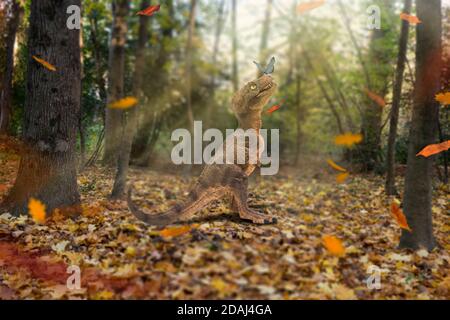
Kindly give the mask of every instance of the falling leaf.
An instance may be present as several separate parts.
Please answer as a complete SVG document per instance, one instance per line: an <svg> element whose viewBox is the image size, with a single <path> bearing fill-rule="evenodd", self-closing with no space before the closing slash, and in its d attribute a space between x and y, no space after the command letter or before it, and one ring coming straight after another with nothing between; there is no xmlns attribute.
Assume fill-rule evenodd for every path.
<svg viewBox="0 0 450 320"><path fill-rule="evenodd" d="M329 159L327 159L327 163L334 169L338 171L345 172L346 172L348 171L344 168L336 164L333 160Z"/></svg>
<svg viewBox="0 0 450 320"><path fill-rule="evenodd" d="M391 214L394 218L398 224L401 228L409 231L412 232L407 222L407 220L405 216L400 207L400 204L398 200L394 200L391 204Z"/></svg>
<svg viewBox="0 0 450 320"><path fill-rule="evenodd" d="M138 100L136 98L132 97L127 97L122 99L121 99L110 104L109 107L109 108L114 109L126 109L130 108L134 106L138 103Z"/></svg>
<svg viewBox="0 0 450 320"><path fill-rule="evenodd" d="M344 255L345 253L345 249L343 245L341 240L336 237L332 235L326 235L322 237L322 240L323 244L328 251L333 255L340 257Z"/></svg>
<svg viewBox="0 0 450 320"><path fill-rule="evenodd" d="M447 141L437 144L433 144L429 145L421 150L420 152L415 155L418 156L420 155L424 157L428 157L432 155L437 154L444 151L448 150L450 147L450 140L447 140Z"/></svg>
<svg viewBox="0 0 450 320"><path fill-rule="evenodd" d="M29 208L29 212L34 221L38 223L42 223L45 221L46 213L46 206L40 202L40 201L33 198L30 198L28 208Z"/></svg>
<svg viewBox="0 0 450 320"><path fill-rule="evenodd" d="M421 20L416 16L405 13L401 13L400 16L401 19L406 21L413 25L420 24L421 22Z"/></svg>
<svg viewBox="0 0 450 320"><path fill-rule="evenodd" d="M349 177L349 173L348 172L344 172L339 174L336 176L336 181L337 183L341 183L345 182L348 177Z"/></svg>
<svg viewBox="0 0 450 320"><path fill-rule="evenodd" d="M160 10L160 5L151 5L145 9L138 12L137 11L137 15L140 15L151 16L156 12Z"/></svg>
<svg viewBox="0 0 450 320"><path fill-rule="evenodd" d="M297 6L297 12L300 14L302 14L306 12L317 8L325 4L325 0L317 0L315 1L311 1L302 3Z"/></svg>
<svg viewBox="0 0 450 320"><path fill-rule="evenodd" d="M385 107L386 106L386 102L385 101L382 97L367 89L364 89L364 90L368 97L376 103L381 107Z"/></svg>
<svg viewBox="0 0 450 320"><path fill-rule="evenodd" d="M335 144L340 145L344 145L349 147L353 145L361 142L363 138L361 134L357 134L348 133L340 135L339 135L335 137Z"/></svg>
<svg viewBox="0 0 450 320"><path fill-rule="evenodd" d="M441 93L437 94L435 98L436 100L437 101L444 105L450 105L450 92L445 92L447 93Z"/></svg>
<svg viewBox="0 0 450 320"><path fill-rule="evenodd" d="M190 230L193 228L190 226L182 226L178 227L173 227L164 229L160 231L160 235L163 237L176 237L184 234L190 232Z"/></svg>
<svg viewBox="0 0 450 320"><path fill-rule="evenodd" d="M33 55L32 58L42 65L47 69L51 71L56 71L56 67L44 60L37 57Z"/></svg>
<svg viewBox="0 0 450 320"><path fill-rule="evenodd" d="M270 114L276 111L281 108L281 105L275 105L271 107L267 110L267 113Z"/></svg>

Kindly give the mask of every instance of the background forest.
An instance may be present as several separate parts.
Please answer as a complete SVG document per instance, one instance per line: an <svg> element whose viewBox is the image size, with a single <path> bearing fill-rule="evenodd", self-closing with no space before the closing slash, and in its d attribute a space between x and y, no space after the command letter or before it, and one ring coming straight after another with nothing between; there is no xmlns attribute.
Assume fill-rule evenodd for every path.
<svg viewBox="0 0 450 320"><path fill-rule="evenodd" d="M450 82L450 2L446 0L336 0L322 1L266 0L245 1L229 0L94 1L4 0L0 1L0 91L0 195L4 196L0 219L0 298L203 298L348 299L397 298L448 298L450 294L448 226L449 209L448 150L428 157L415 156L428 145L448 143L450 132L449 100ZM256 176L251 180L252 204L281 218L276 226L261 227L241 222L219 203L201 216L217 215L191 224L160 230L135 223L124 201L128 182L135 185L140 203L151 212L163 211L185 196L200 166L175 166L170 159L172 130L193 127L194 120L203 120L203 128L233 129L238 124L230 108L233 93L259 75L253 60L265 65L273 55L276 59L274 77L279 89L268 107L280 107L275 112L263 112L263 128L280 130L280 173L273 177ZM381 290L368 290L365 285L366 269L373 264L389 273ZM66 265L80 265L83 271L82 289L71 291L65 285ZM81 6L81 30L67 30L67 6ZM152 15L136 14L152 5L161 5ZM371 28L375 23L379 8L380 28ZM23 256L42 268L32 268ZM29 212L32 217L16 217Z"/></svg>

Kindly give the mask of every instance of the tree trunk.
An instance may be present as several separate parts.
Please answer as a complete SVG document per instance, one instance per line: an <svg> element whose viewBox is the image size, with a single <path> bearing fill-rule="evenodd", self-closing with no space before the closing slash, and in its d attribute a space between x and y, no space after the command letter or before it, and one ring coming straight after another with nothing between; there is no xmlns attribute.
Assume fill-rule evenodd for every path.
<svg viewBox="0 0 450 320"><path fill-rule="evenodd" d="M40 0L31 2L31 9L28 46L29 50L27 81L27 95L24 113L23 136L25 148L22 156L16 181L4 203L14 215L28 213L27 207L30 197L36 198L46 205L47 213L52 213L55 208L66 209L71 212L79 212L80 197L77 189L75 147L80 105L80 55L79 30L69 30L66 26L66 10L68 6L73 4L81 6L81 0ZM51 63L57 68L56 72L50 71L34 60L31 56L37 56Z"/></svg>
<svg viewBox="0 0 450 320"><path fill-rule="evenodd" d="M192 131L194 127L194 117L192 107L192 78L193 50L193 39L195 30L196 14L196 10L197 0L191 0L189 20L188 37L186 49L186 84L187 106L187 117L189 122L189 126Z"/></svg>
<svg viewBox="0 0 450 320"><path fill-rule="evenodd" d="M399 247L416 249L423 247L430 250L436 246L436 241L433 234L431 205L432 201L432 165L434 157L426 158L416 155L423 147L436 142L439 105L435 98L440 89L441 63L441 35L442 31L441 0L417 0L416 5L417 14L423 22L417 26L416 67L416 84L411 126L409 138L409 144L404 196L404 211L412 233L403 229Z"/></svg>
<svg viewBox="0 0 450 320"><path fill-rule="evenodd" d="M301 97L301 76L300 71L298 66L298 62L297 61L296 80L296 145L295 156L294 165L297 166L299 162L300 153L301 145L302 132L301 131L301 122L303 118L302 114Z"/></svg>
<svg viewBox="0 0 450 320"><path fill-rule="evenodd" d="M138 106L136 106L128 112L128 119L125 113L122 114L122 140L118 162L118 166L115 180L111 196L111 198L116 199L122 198L124 196L126 187L126 181L129 168L130 156L133 139L137 126ZM138 99L142 97L142 86L145 63L145 49L148 38L148 29L149 17L142 15L139 18L138 44L136 51L136 56L133 83L133 95ZM141 10L142 10L150 6L150 0L142 0L141 5Z"/></svg>
<svg viewBox="0 0 450 320"><path fill-rule="evenodd" d="M172 0L168 0L166 3L167 9L167 19L161 26L162 39L158 42L161 44L156 61L151 70L154 81L152 84L152 89L156 92L167 92L169 85L169 80L167 68L167 63L173 50L171 44L173 40L175 22L173 2ZM148 108L141 108L139 112L140 114L138 118L142 119L142 123L140 124L133 141L131 154L132 162L141 165L147 165L147 160L148 150L152 148L150 140L154 121L161 121L160 116L150 107ZM155 97L149 96L150 103L156 103Z"/></svg>
<svg viewBox="0 0 450 320"><path fill-rule="evenodd" d="M225 0L221 0L221 1L218 8L218 13L217 17L215 34L213 51L212 58L212 65L214 69L212 73L211 80L211 90L210 95L213 96L215 91L215 85L216 75L218 71L217 66L217 58L219 51L220 40L223 28L224 23L225 9Z"/></svg>
<svg viewBox="0 0 450 320"><path fill-rule="evenodd" d="M209 101L205 118L206 118L206 125L209 129L213 122L213 109L215 108L216 104L214 100L216 88L216 78L220 70L217 64L217 60L219 52L220 41L223 29L225 18L225 0L221 0L218 6L218 12L217 16L214 42L211 62L212 66L211 81L210 79L209 97L210 101Z"/></svg>
<svg viewBox="0 0 450 320"><path fill-rule="evenodd" d="M361 161L364 167L364 171L369 172L373 171L380 165L381 145L381 136L382 108L373 101L364 93L365 95L363 101L365 102L363 107L361 131L363 135L363 140L359 148L361 152L360 154L362 157ZM384 36L383 30L375 29L372 34L370 47L369 50L369 58L375 67L378 63L378 67L382 62L383 52L380 43ZM384 91L383 93L378 90L381 87L375 87L374 82L376 81L372 81L372 85L366 89L374 92L384 98ZM372 72L373 77L378 78Z"/></svg>
<svg viewBox="0 0 450 320"><path fill-rule="evenodd" d="M10 6L10 10L7 10L8 6L5 6L5 12L10 11L4 19L5 32L0 45L0 82L1 80L0 89L0 134L5 134L9 133L12 108L11 104L12 78L14 66L14 48L17 30L20 20L20 13L21 9L18 1L13 0Z"/></svg>
<svg viewBox="0 0 450 320"><path fill-rule="evenodd" d="M232 0L232 75L233 91L236 92L239 90L238 61L237 51L238 51L237 28L237 0Z"/></svg>
<svg viewBox="0 0 450 320"><path fill-rule="evenodd" d="M129 9L129 1L123 0L115 0L112 5L113 11L113 17L112 32L109 56L108 94L107 103L109 104L122 98L124 93L125 50L126 36L128 30L127 21L126 21ZM117 165L117 161L119 152L121 138L121 134L120 130L121 126L122 111L110 108L106 108L105 137L105 149L103 161L105 165Z"/></svg>
<svg viewBox="0 0 450 320"><path fill-rule="evenodd" d="M95 115L102 114L101 118L104 120L103 111L102 107L106 104L107 94L106 85L105 81L104 76L105 71L103 66L100 45L98 38L99 38L98 27L98 22L97 17L94 13L93 15L89 17L90 27L91 25L90 32L90 39L92 43L93 56L95 65L95 74L96 72L95 80L99 91L99 95L103 105L97 107Z"/></svg>
<svg viewBox="0 0 450 320"><path fill-rule="evenodd" d="M395 180L395 146L401 98L402 90L403 78L406 60L409 29L409 22L402 20L401 31L399 41L399 48L395 79L391 112L390 119L390 127L388 141L387 152L386 167L387 171L385 188L388 195L396 195ZM407 14L411 13L412 0L405 0L403 12Z"/></svg>
<svg viewBox="0 0 450 320"><path fill-rule="evenodd" d="M270 30L271 18L271 14L273 2L273 0L267 0L267 2L265 14L265 18L263 23L262 30L260 46L259 57L259 61L261 65L265 65L268 57L268 53L267 51L269 35ZM261 76L263 74L258 69L256 74L257 78Z"/></svg>

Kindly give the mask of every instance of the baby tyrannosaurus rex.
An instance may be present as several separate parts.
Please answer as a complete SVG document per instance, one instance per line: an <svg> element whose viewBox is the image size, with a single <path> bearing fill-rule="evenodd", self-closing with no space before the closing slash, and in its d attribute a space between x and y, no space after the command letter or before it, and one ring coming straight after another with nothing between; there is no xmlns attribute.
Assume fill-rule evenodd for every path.
<svg viewBox="0 0 450 320"><path fill-rule="evenodd" d="M231 209L238 212L241 218L257 224L265 224L276 223L276 219L253 210L247 205L248 191L248 177L255 169L257 165L250 161L247 153L243 164L225 162L225 164L212 163L206 165L196 183L188 196L188 200L183 204L176 205L166 212L152 215L144 213L134 204L131 198L132 190L128 191L128 205L132 213L139 219L151 225L163 226L175 222L189 219L196 213L206 207L211 201L221 199L225 197L231 197ZM263 75L259 79L249 82L235 94L232 100L232 109L238 120L240 129L246 130L251 129L255 130L259 140L259 147L263 141L259 133L262 124L261 115L264 107L276 90L277 86L270 75ZM223 147L225 153L226 145L234 140L227 137ZM263 150L258 149L258 160ZM243 151L248 153L248 148Z"/></svg>

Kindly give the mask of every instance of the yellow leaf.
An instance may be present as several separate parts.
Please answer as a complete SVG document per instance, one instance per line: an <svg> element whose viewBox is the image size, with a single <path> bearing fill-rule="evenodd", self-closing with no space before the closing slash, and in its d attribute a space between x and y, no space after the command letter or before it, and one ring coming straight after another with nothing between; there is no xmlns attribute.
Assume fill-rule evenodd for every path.
<svg viewBox="0 0 450 320"><path fill-rule="evenodd" d="M345 182L348 177L349 177L349 173L348 172L344 172L339 174L336 176L336 181L337 183L341 183Z"/></svg>
<svg viewBox="0 0 450 320"><path fill-rule="evenodd" d="M345 249L341 241L336 237L332 235L324 235L322 239L323 244L328 251L333 255L340 257L344 255L345 253Z"/></svg>
<svg viewBox="0 0 450 320"><path fill-rule="evenodd" d="M51 64L48 62L44 60L33 55L32 58L42 65L47 69L51 71L56 71L56 67Z"/></svg>
<svg viewBox="0 0 450 320"><path fill-rule="evenodd" d="M435 98L436 100L437 101L444 105L450 105L450 92L444 92L446 93L441 93L437 94Z"/></svg>
<svg viewBox="0 0 450 320"><path fill-rule="evenodd" d="M135 256L136 254L136 249L134 247L130 246L128 246L125 251L125 254L131 257Z"/></svg>
<svg viewBox="0 0 450 320"><path fill-rule="evenodd" d="M191 226L180 226L182 227L177 227L167 228L160 231L160 235L163 237L174 237L182 235L189 232L191 230Z"/></svg>
<svg viewBox="0 0 450 320"><path fill-rule="evenodd" d="M334 169L338 171L345 172L346 172L348 171L344 168L336 164L333 160L329 159L327 159L327 163Z"/></svg>
<svg viewBox="0 0 450 320"><path fill-rule="evenodd" d="M348 133L340 135L339 135L335 137L335 144L338 145L342 145L350 147L353 145L361 142L363 138L361 134L357 134Z"/></svg>
<svg viewBox="0 0 450 320"><path fill-rule="evenodd" d="M40 201L33 198L30 198L28 206L29 210L29 212L34 221L38 223L41 223L45 222L46 212L46 206L40 202Z"/></svg>
<svg viewBox="0 0 450 320"><path fill-rule="evenodd" d="M212 287L216 289L217 291L221 293L225 292L227 288L227 284L222 280L220 278L216 278L211 281L211 283Z"/></svg>
<svg viewBox="0 0 450 320"><path fill-rule="evenodd" d="M97 292L94 297L94 299L99 300L108 300L113 298L114 294L114 293L110 291L105 290L103 291Z"/></svg>
<svg viewBox="0 0 450 320"><path fill-rule="evenodd" d="M110 104L109 103L109 108L116 109L128 109L135 106L138 102L138 101L136 98L132 97L125 97L125 98L118 100Z"/></svg>

